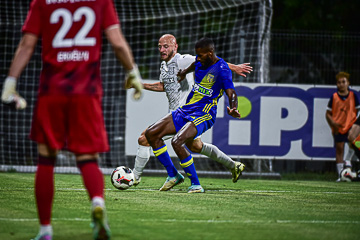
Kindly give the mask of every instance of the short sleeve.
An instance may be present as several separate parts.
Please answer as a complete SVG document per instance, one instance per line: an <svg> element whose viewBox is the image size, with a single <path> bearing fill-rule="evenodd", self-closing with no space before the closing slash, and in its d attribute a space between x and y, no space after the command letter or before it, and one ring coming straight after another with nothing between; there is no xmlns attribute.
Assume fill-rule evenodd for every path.
<svg viewBox="0 0 360 240"><path fill-rule="evenodd" d="M356 109L360 109L360 106L358 94L355 92L354 91L354 95L355 105Z"/></svg>
<svg viewBox="0 0 360 240"><path fill-rule="evenodd" d="M105 5L103 11L103 20L102 27L103 29L107 29L109 27L120 23L119 20L114 4L112 0L106 0L105 3Z"/></svg>
<svg viewBox="0 0 360 240"><path fill-rule="evenodd" d="M178 60L177 59L179 69L183 70L190 66L194 61L195 63L195 56L190 55L188 54L184 54L186 55L181 55Z"/></svg>
<svg viewBox="0 0 360 240"><path fill-rule="evenodd" d="M327 107L328 112L329 111L333 111L332 110L333 96L334 95L332 95L329 100Z"/></svg>
<svg viewBox="0 0 360 240"><path fill-rule="evenodd" d="M41 35L41 10L40 1L38 0L33 0L31 3L29 11L26 19L22 28L22 31L25 33L32 33L38 36Z"/></svg>
<svg viewBox="0 0 360 240"><path fill-rule="evenodd" d="M223 89L235 89L234 86L232 79L232 73L227 64L225 63L220 66L221 69L220 74L223 84Z"/></svg>

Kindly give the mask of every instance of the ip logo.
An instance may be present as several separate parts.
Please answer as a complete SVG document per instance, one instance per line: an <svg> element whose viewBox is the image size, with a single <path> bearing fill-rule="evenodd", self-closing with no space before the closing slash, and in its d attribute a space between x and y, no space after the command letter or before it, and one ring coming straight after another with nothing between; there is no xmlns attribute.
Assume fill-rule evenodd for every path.
<svg viewBox="0 0 360 240"><path fill-rule="evenodd" d="M316 87L309 85L278 85L262 86L254 84L248 84L235 87L238 95L238 107L243 119L235 119L226 114L226 108L230 104L225 96L224 106L219 108L218 116L215 124L213 128L213 137L212 142L228 154L235 156L280 158L289 159L333 159L335 156L335 152L333 140L330 129L326 121L325 116L326 108L330 97L336 90L334 86ZM353 90L359 95L359 88L354 88Z"/></svg>

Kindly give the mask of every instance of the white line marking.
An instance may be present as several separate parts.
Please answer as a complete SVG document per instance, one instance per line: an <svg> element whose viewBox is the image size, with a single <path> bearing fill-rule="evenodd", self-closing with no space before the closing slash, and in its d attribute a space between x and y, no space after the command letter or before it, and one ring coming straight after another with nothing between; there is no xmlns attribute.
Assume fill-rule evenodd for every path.
<svg viewBox="0 0 360 240"><path fill-rule="evenodd" d="M226 189L216 189L210 190L212 189L206 190L205 188L205 192L227 192L248 193L300 193L327 194L359 194L356 192L332 192L310 191L297 191L277 190L244 190L238 189L240 190ZM56 188L56 190L63 191L86 191L86 189L84 188ZM140 188L131 188L125 191L153 191L158 192L159 190L158 189ZM34 190L34 188L14 188L0 187L0 191L3 190L11 191L12 189L13 191L20 190ZM120 191L114 188L107 188L106 191ZM181 191L181 189L172 189L169 191Z"/></svg>
<svg viewBox="0 0 360 240"><path fill-rule="evenodd" d="M38 221L38 219L36 218L23 219L21 218L0 218L0 221L4 221L21 222L25 222ZM90 217L89 219L75 218L52 218L52 221L83 221L90 222Z"/></svg>
<svg viewBox="0 0 360 240"><path fill-rule="evenodd" d="M335 220L331 221L325 220L234 220L225 220L207 219L209 220L203 219L137 219L138 221L145 222L173 222L196 223L232 223L255 224L264 224L268 223L285 224L360 224L360 221L347 221ZM0 218L0 221L23 222L27 222L36 221L37 223L38 219L36 218L30 218L26 219L18 218ZM89 219L77 218L53 218L52 221L61 221L90 222L90 217Z"/></svg>

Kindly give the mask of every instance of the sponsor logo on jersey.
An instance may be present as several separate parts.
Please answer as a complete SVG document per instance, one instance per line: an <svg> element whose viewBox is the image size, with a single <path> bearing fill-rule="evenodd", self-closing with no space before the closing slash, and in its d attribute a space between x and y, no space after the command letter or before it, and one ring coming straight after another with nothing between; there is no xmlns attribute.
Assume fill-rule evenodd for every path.
<svg viewBox="0 0 360 240"><path fill-rule="evenodd" d="M210 97L212 96L213 90L211 89L206 88L198 84L195 84L193 88L193 91L196 92L200 93L202 95Z"/></svg>

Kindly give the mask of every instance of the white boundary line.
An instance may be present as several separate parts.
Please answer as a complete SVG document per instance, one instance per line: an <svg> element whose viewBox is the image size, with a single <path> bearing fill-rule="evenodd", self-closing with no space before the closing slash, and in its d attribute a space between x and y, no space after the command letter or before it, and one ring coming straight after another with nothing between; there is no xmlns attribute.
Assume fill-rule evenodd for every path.
<svg viewBox="0 0 360 240"><path fill-rule="evenodd" d="M204 190L207 192L228 192L249 193L298 193L319 194L359 194L355 192L331 192L309 191L298 191L276 190L244 190L220 189L213 190L209 189L211 190ZM158 189L138 188L131 188L125 191L152 191L156 192L160 191ZM86 189L84 188L56 188L56 190L63 191L86 191ZM34 188L16 188L4 187L0 187L0 191L3 190L11 190L9 191L18 190L34 190ZM114 188L107 188L104 190L109 191L121 191ZM182 191L179 189L172 189L169 191Z"/></svg>
<svg viewBox="0 0 360 240"><path fill-rule="evenodd" d="M218 224L225 223L231 223L254 224L310 224L360 224L360 221L352 221L332 220L334 221L326 220L277 220L279 219L271 220L224 220L208 219L210 220L202 219L137 219L138 221L145 222L172 222L195 223L214 223ZM21 218L0 218L0 223L1 221L16 222L36 222L39 220L36 218L27 218L29 219ZM89 219L79 218L53 218L52 221L62 221L85 222L90 222L90 217Z"/></svg>

